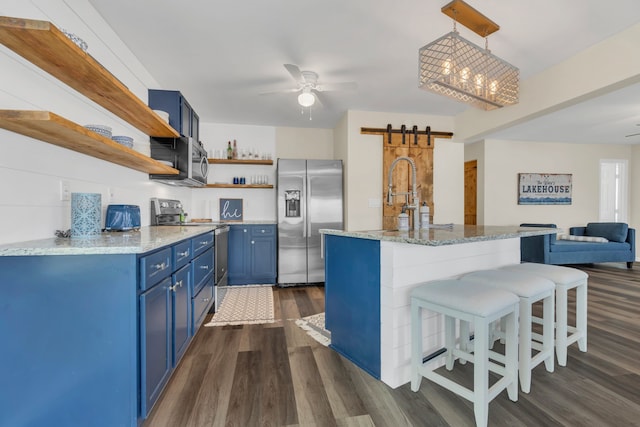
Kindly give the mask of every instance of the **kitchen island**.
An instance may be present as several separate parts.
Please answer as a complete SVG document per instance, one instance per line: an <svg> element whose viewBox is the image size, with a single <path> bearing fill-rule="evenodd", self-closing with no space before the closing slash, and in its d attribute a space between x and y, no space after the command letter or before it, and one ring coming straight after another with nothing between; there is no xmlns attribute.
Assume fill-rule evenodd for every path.
<svg viewBox="0 0 640 427"><path fill-rule="evenodd" d="M426 281L455 277L473 271L520 263L520 237L557 233L559 229L509 226L476 226L452 225L447 227L402 232L381 230L369 231L346 231L323 229L326 279L325 292L326 327L331 333L332 348L378 379L395 388L410 381L410 292L417 285ZM423 347L428 355L443 347L443 321L439 316L426 314L425 319Z"/></svg>
<svg viewBox="0 0 640 427"><path fill-rule="evenodd" d="M145 227L138 231L102 233L99 237L88 239L53 238L0 246L0 287L3 296L0 305L0 335L4 340L0 353L0 374L4 392L0 401L0 426L118 426L137 427L147 416L214 301L213 246L215 225L198 227L167 226Z"/></svg>

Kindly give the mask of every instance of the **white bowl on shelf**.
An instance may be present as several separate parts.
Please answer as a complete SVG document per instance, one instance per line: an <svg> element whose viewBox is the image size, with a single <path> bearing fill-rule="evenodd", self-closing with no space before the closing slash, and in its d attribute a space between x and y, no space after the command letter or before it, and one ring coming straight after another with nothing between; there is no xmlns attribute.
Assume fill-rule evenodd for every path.
<svg viewBox="0 0 640 427"><path fill-rule="evenodd" d="M112 137L112 128L108 126L95 124L88 124L90 125L85 125L84 127L107 138L111 139Z"/></svg>

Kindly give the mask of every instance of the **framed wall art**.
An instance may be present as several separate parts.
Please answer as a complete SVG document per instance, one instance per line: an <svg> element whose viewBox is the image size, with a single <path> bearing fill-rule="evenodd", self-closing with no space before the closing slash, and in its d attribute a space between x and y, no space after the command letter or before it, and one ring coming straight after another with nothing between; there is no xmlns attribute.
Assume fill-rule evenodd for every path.
<svg viewBox="0 0 640 427"><path fill-rule="evenodd" d="M570 205L572 202L572 174L552 174L530 173L518 173L518 205L540 205L544 204L551 205Z"/></svg>
<svg viewBox="0 0 640 427"><path fill-rule="evenodd" d="M220 198L219 201L219 217L220 221L243 221L243 199L232 199Z"/></svg>

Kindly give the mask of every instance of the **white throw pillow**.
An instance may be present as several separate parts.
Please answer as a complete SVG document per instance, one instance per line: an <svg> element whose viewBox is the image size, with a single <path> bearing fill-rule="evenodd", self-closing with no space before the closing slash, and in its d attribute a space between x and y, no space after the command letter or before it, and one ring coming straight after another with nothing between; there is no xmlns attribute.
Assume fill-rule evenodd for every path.
<svg viewBox="0 0 640 427"><path fill-rule="evenodd" d="M582 236L562 234L558 234L557 237L558 240L580 241L584 242L588 242L605 243L610 241L603 237L591 236Z"/></svg>

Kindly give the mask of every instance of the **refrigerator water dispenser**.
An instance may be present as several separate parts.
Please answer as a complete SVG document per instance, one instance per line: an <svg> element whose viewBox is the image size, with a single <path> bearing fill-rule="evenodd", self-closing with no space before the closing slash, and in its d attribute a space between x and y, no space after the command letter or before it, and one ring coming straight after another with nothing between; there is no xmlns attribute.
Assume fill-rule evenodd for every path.
<svg viewBox="0 0 640 427"><path fill-rule="evenodd" d="M300 190L285 190L285 217L301 217L300 206Z"/></svg>

